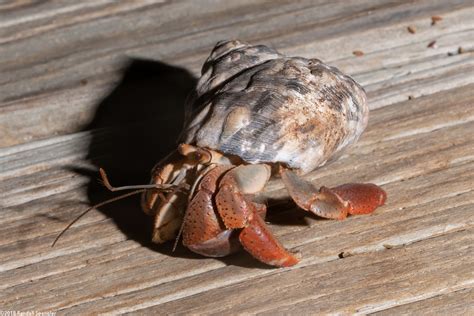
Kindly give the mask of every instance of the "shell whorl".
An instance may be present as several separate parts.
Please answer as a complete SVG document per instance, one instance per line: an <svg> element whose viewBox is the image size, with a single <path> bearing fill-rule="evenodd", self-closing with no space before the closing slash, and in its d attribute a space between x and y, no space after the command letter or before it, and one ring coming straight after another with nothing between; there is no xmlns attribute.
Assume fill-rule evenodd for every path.
<svg viewBox="0 0 474 316"><path fill-rule="evenodd" d="M308 59L300 57L287 57L270 48L262 45L254 46L235 40L218 43L205 63L194 96L188 104L188 117L182 140L187 143L220 151L226 154L236 155L250 163L266 162L271 163L280 162L303 173L307 173L322 165L333 156L357 140L367 125L368 115L367 99L364 89L351 78L334 67L329 66L316 59Z"/></svg>

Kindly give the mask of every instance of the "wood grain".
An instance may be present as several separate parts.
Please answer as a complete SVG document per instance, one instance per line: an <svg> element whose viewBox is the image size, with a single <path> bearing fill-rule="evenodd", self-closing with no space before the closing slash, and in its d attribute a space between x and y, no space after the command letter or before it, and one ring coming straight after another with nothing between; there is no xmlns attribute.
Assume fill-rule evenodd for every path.
<svg viewBox="0 0 474 316"><path fill-rule="evenodd" d="M474 288L469 288L445 294L441 294L431 298L413 302L394 307L383 311L374 313L377 315L396 315L412 313L415 314L427 314L431 313L435 310L441 314L446 314L450 313L457 314L472 314L474 311Z"/></svg>
<svg viewBox="0 0 474 316"><path fill-rule="evenodd" d="M473 313L474 163L474 41L473 7L471 1L277 1L164 1L100 1L87 2L49 2L17 1L0 4L0 292L0 310L53 311L63 314L137 313L142 314L447 314L462 315ZM388 203L371 216L352 216L343 221L321 220L295 208L279 180L273 180L259 198L271 199L273 206L268 218L270 228L285 246L302 253L302 263L289 269L272 269L262 265L243 252L220 260L200 257L181 247L172 253L171 245L157 246L150 244L150 219L140 211L136 197L94 210L70 229L53 249L49 246L58 232L88 206L111 196L96 184L98 166L105 167L115 185L147 182L150 166L175 145L174 138L181 128L182 105L199 72L200 66L217 39L234 38L270 45L288 54L320 58L353 75L368 91L372 111L368 128L358 144L336 161L306 176L317 186L359 181L379 183L388 193ZM444 17L435 25L431 25L432 14ZM354 49L364 51L363 57L353 56ZM417 29L414 35L406 30L409 25ZM426 47L434 39L438 48Z"/></svg>

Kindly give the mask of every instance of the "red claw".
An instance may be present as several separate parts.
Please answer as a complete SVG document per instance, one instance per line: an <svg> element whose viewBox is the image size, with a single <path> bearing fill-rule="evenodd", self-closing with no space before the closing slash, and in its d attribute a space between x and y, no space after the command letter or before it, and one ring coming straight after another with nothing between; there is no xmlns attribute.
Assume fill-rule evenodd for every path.
<svg viewBox="0 0 474 316"><path fill-rule="evenodd" d="M295 265L299 262L299 256L286 250L273 235L269 230L261 216L255 214L249 222L249 225L242 230L239 236L240 242L247 252L260 261L270 265L281 267L287 267Z"/></svg>
<svg viewBox="0 0 474 316"><path fill-rule="evenodd" d="M226 167L216 167L204 175L196 191L187 208L183 223L183 244L194 252L211 257L217 257L224 256L233 252L241 245L255 258L267 264L282 267L288 267L296 264L300 261L296 255L286 250L273 235L264 222L266 207L262 204L254 203L241 192L255 191L265 183L251 183L239 178L242 174L247 175L249 171L268 171L264 166L260 168L253 166L248 167L242 166L230 170Z"/></svg>
<svg viewBox="0 0 474 316"><path fill-rule="evenodd" d="M373 212L378 207L384 205L387 195L385 191L375 184L367 183L349 183L330 189L333 192L340 196L344 201L348 201L350 205L349 214L368 214ZM320 191L324 191L322 187Z"/></svg>
<svg viewBox="0 0 474 316"><path fill-rule="evenodd" d="M314 187L313 184L299 177L294 172L284 169L281 172L282 179L290 195L297 205L303 209L325 218L337 219L341 220L347 217L348 214L368 214L374 211L378 207L384 204L387 196L384 190L374 184L354 183L345 184L334 188L329 188L323 187L319 190Z"/></svg>

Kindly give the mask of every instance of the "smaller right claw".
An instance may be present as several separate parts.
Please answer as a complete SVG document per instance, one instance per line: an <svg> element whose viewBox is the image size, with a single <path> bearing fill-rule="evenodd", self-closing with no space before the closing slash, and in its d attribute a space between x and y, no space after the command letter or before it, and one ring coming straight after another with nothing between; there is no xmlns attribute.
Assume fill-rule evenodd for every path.
<svg viewBox="0 0 474 316"><path fill-rule="evenodd" d="M350 183L333 188L322 187L319 190L314 187L312 183L304 180L291 171L284 168L281 172L282 179L291 197L298 206L319 216L326 218L343 220L349 214L368 214L372 212L379 206L384 205L386 198L386 193L379 187L373 184Z"/></svg>
<svg viewBox="0 0 474 316"><path fill-rule="evenodd" d="M376 185L371 183L347 183L349 184L344 184L331 189L323 187L321 189L329 190L341 197L343 200L348 201L351 207L348 213L353 215L360 214L368 214L373 212L378 207L384 205L387 198L387 194L383 189Z"/></svg>

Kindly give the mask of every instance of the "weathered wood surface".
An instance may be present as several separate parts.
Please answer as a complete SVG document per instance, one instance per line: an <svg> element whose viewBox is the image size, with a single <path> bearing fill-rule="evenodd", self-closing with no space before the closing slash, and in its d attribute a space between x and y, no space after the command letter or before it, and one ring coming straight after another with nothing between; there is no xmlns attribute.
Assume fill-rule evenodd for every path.
<svg viewBox="0 0 474 316"><path fill-rule="evenodd" d="M156 1L16 2L0 3L0 224L0 310L55 311L62 313L240 313L289 314L293 313L474 314L474 57L474 9L472 1L433 1L286 1L270 2L240 1L160 2ZM90 213L66 233L55 248L49 246L58 232L87 206L108 196L96 184L98 165L107 168L114 183L145 183L150 166L174 145L174 136L179 132L184 99L199 72L199 67L217 39L236 38L274 46L287 54L319 57L353 75L368 91L372 110L369 126L361 141L339 160L307 176L318 185L333 185L356 180L379 183L389 194L388 204L370 216L352 217L342 222L321 220L299 211L289 201L277 204L268 219L274 232L286 246L303 253L302 263L290 269L268 269L243 253L220 260L201 258L180 247L172 254L170 245L156 247L149 243L149 219L142 215L135 198ZM264 193L276 199L286 196L279 181L274 181ZM444 19L431 26L431 16L439 15ZM358 58L352 53L361 49L365 54ZM408 25L417 29L413 35L407 30ZM427 47L434 40L436 48Z"/></svg>

